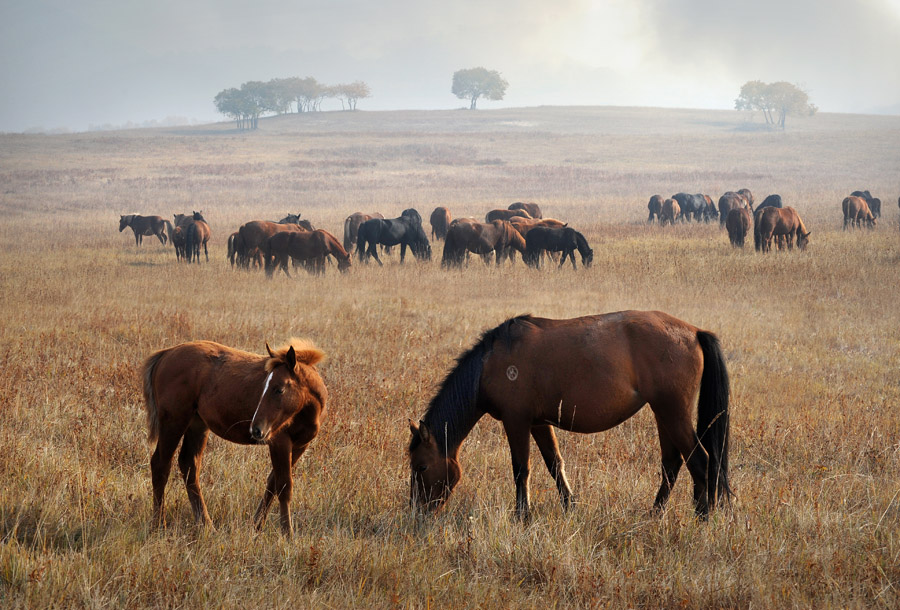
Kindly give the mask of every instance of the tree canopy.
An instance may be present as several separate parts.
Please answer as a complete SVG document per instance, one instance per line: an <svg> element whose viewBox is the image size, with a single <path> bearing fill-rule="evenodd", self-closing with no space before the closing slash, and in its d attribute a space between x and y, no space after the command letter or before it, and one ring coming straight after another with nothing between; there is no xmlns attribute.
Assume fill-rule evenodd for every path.
<svg viewBox="0 0 900 610"><path fill-rule="evenodd" d="M786 117L790 115L804 115L813 116L819 109L809 101L808 94L798 86L787 82L781 81L768 84L758 80L746 82L742 87L739 96L735 101L735 110L762 111L767 125L776 125L784 129Z"/></svg>
<svg viewBox="0 0 900 610"><path fill-rule="evenodd" d="M477 101L481 96L491 100L503 100L508 84L496 70L488 70L482 67L475 68L458 70L454 73L451 92L461 99L468 99L470 103L470 109L475 109Z"/></svg>
<svg viewBox="0 0 900 610"><path fill-rule="evenodd" d="M228 88L215 95L214 102L218 111L236 122L239 129L254 129L258 127L258 118L265 113L282 114L293 112L310 112L320 110L321 101L326 98L336 98L341 100L342 106L345 110L355 110L358 100L370 97L371 93L367 84L361 81L333 86L327 86L320 83L314 77L273 79L267 82L257 81L246 82L239 88Z"/></svg>

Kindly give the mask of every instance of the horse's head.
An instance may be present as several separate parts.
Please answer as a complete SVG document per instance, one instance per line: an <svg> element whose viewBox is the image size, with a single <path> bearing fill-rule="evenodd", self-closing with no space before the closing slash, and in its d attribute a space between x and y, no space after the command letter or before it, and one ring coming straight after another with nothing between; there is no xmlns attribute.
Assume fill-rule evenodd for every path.
<svg viewBox="0 0 900 610"><path fill-rule="evenodd" d="M122 232L130 223L132 216L130 215L120 215L120 221L119 232Z"/></svg>
<svg viewBox="0 0 900 610"><path fill-rule="evenodd" d="M315 366L325 355L308 341L292 340L289 345L274 351L265 344L270 357L265 364L266 375L258 405L250 424L250 437L258 443L266 442L303 409L310 408L321 411L325 406L327 391Z"/></svg>
<svg viewBox="0 0 900 610"><path fill-rule="evenodd" d="M202 215L202 210L200 211L194 211L192 212L192 216L193 220L201 221L205 222L205 218Z"/></svg>
<svg viewBox="0 0 900 610"><path fill-rule="evenodd" d="M804 250L807 246L809 242L809 236L812 231L804 233L801 229L797 234L797 245L799 249Z"/></svg>
<svg viewBox="0 0 900 610"><path fill-rule="evenodd" d="M423 421L418 426L411 419L409 423L412 435L409 447L409 456L411 473L410 482L410 505L428 511L436 510L443 505L461 478L461 468L457 460L443 455L440 450L432 432Z"/></svg>
<svg viewBox="0 0 900 610"><path fill-rule="evenodd" d="M338 263L338 270L343 273L347 271L351 266L351 257L348 255L344 257L336 256Z"/></svg>
<svg viewBox="0 0 900 610"><path fill-rule="evenodd" d="M588 248L586 252L581 252L583 266L587 268L591 267L593 259L593 249Z"/></svg>

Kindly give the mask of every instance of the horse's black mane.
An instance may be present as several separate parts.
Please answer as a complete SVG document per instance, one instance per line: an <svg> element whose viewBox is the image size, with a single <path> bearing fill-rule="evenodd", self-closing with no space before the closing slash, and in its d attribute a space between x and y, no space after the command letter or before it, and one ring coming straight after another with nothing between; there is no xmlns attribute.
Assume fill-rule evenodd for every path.
<svg viewBox="0 0 900 610"><path fill-rule="evenodd" d="M521 324L534 325L532 316L527 314L510 318L498 326L483 333L475 345L458 357L456 366L444 379L437 393L431 401L422 421L433 434L442 453L446 453L449 448L458 446L471 430L484 413L478 406L478 392L484 363L497 341L503 341L507 349L511 349L517 338L515 331L516 326ZM414 436L409 449L413 451L419 442L419 436Z"/></svg>

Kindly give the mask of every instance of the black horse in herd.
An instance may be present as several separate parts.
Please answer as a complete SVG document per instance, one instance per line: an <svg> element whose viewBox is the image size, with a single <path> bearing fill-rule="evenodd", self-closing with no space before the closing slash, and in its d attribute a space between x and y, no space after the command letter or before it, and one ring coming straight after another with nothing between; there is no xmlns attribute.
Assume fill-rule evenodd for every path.
<svg viewBox="0 0 900 610"><path fill-rule="evenodd" d="M573 251L578 250L582 259L582 263L586 268L591 266L593 258L593 251L582 234L571 227L556 228L542 227L535 227L526 234L526 247L523 259L530 267L540 268L543 252L562 252L559 268L563 266L568 257L571 261L573 269L577 268Z"/></svg>
<svg viewBox="0 0 900 610"><path fill-rule="evenodd" d="M406 248L409 247L416 259L425 260L431 260L431 246L422 226L422 220L420 215L415 209L411 208L403 211L400 217L393 219L382 219L374 218L366 221L359 227L357 235L357 248L360 262L367 262L372 256L380 265L384 265L378 256L377 245L389 246L400 245L400 258L402 263L405 258Z"/></svg>

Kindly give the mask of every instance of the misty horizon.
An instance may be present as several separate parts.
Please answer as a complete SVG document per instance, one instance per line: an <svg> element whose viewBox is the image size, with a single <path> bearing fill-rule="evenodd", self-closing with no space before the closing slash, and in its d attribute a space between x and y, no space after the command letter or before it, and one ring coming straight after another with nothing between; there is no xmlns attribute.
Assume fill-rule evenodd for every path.
<svg viewBox="0 0 900 610"><path fill-rule="evenodd" d="M750 80L787 81L802 87L822 112L900 115L900 0L758 2L751 6L734 2L671 0L614 1L598 6L583 0L565 0L551 7L533 0L446 4L389 0L376 6L351 0L337 0L328 4L263 0L251 6L236 0L159 1L147 6L126 6L86 0L77 6L58 0L11 1L3 7L0 29L2 108L0 132L81 131L106 128L202 124L229 120L217 111L212 99L221 91L249 81L311 76L328 85L364 80L373 94L359 103L359 110L448 110L467 105L449 91L454 71L477 66L499 71L510 84L503 101L479 100L482 109L546 106L626 106L733 110L741 85ZM341 110L340 101L330 99L321 110Z"/></svg>

